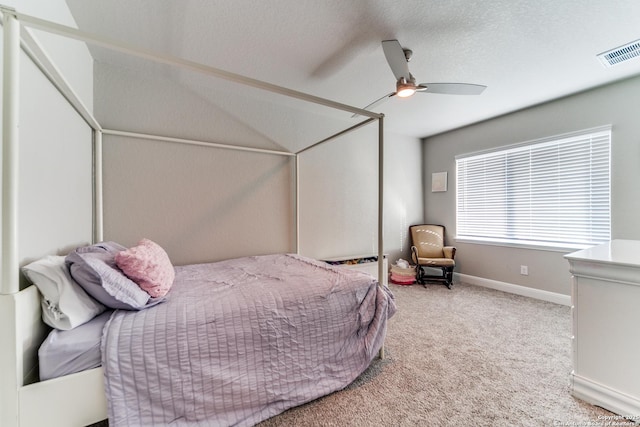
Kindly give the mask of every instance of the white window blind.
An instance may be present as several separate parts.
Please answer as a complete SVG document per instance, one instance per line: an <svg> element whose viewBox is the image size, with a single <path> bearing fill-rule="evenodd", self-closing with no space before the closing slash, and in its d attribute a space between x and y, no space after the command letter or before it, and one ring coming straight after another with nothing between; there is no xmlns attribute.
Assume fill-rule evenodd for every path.
<svg viewBox="0 0 640 427"><path fill-rule="evenodd" d="M499 243L556 247L581 248L608 241L610 237L610 150L611 132L610 127L606 127L512 146L502 149L456 158L457 214L457 238Z"/></svg>

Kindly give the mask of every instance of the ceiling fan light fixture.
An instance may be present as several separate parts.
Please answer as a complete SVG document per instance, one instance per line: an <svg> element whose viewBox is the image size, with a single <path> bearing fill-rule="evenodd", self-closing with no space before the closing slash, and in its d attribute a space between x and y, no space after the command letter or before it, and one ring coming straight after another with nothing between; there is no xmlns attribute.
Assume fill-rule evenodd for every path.
<svg viewBox="0 0 640 427"><path fill-rule="evenodd" d="M416 91L416 87L415 83L411 82L407 82L405 78L401 78L397 81L396 88L396 95L399 97L409 97L413 95Z"/></svg>

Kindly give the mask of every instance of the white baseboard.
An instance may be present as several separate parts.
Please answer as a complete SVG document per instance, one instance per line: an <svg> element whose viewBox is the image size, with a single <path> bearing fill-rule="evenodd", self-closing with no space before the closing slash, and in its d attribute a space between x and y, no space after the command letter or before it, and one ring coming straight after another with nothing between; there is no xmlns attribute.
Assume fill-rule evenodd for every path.
<svg viewBox="0 0 640 427"><path fill-rule="evenodd" d="M623 417L627 417L636 423L640 422L640 401L636 398L623 393L573 373L571 375L571 386L573 396L594 405L599 406ZM615 423L610 424L615 426Z"/></svg>
<svg viewBox="0 0 640 427"><path fill-rule="evenodd" d="M466 283L485 287L506 292L533 298L550 302L567 306L571 306L571 296L542 290L513 284L479 277L456 273L454 273L454 281L458 281Z"/></svg>

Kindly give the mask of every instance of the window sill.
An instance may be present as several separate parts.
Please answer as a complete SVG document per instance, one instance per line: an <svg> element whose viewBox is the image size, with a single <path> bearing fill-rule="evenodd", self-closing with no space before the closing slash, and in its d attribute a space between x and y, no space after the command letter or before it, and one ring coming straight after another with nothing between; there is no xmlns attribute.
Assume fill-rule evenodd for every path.
<svg viewBox="0 0 640 427"><path fill-rule="evenodd" d="M542 242L528 241L516 242L504 239L486 238L476 238L461 236L456 236L455 238L456 242L483 245L510 247L525 249L560 252L567 253L595 246L597 244L570 244L562 243L555 244L548 242Z"/></svg>

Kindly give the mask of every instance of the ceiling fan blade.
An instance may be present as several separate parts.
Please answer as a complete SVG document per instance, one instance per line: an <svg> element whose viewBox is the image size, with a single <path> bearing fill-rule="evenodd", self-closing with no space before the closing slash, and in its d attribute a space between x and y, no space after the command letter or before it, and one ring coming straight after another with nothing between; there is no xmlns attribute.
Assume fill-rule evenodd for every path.
<svg viewBox="0 0 640 427"><path fill-rule="evenodd" d="M422 83L418 85L418 91L423 92L444 94L463 95L479 95L485 90L487 86L474 84L462 83ZM422 87L426 87L426 89L422 89Z"/></svg>
<svg viewBox="0 0 640 427"><path fill-rule="evenodd" d="M376 100L363 108L365 110L369 110L376 106L380 104L387 99L396 95L396 91L386 95ZM359 116L359 114L353 114L350 118L354 118Z"/></svg>
<svg viewBox="0 0 640 427"><path fill-rule="evenodd" d="M396 79L405 78L405 80L410 81L411 77L409 70L408 63L405 56L404 51L398 40L386 40L382 42L383 50L388 63Z"/></svg>

